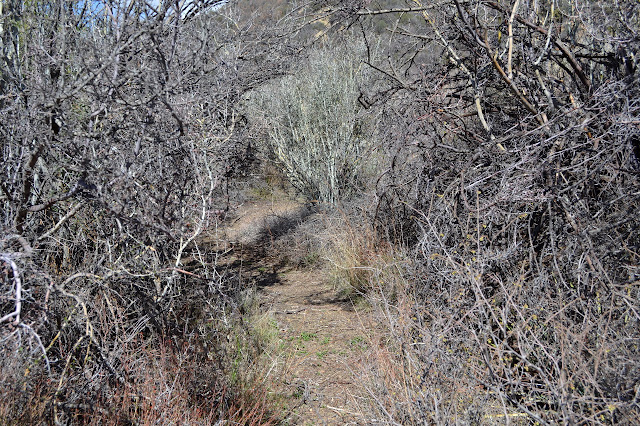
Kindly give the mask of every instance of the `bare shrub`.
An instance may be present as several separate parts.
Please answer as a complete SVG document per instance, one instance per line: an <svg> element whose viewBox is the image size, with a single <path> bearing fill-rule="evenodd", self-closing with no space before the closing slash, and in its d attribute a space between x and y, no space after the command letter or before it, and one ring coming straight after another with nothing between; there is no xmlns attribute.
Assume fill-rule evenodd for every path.
<svg viewBox="0 0 640 426"><path fill-rule="evenodd" d="M359 87L367 79L361 63L353 60L350 51L354 46L347 46L325 47L314 50L304 65L293 74L266 86L253 95L249 102L253 117L262 121L268 135L268 140L275 159L281 166L293 186L309 199L332 203L348 198L364 186L362 170L366 167L368 153L372 145L372 127L360 113L361 108L358 103Z"/></svg>

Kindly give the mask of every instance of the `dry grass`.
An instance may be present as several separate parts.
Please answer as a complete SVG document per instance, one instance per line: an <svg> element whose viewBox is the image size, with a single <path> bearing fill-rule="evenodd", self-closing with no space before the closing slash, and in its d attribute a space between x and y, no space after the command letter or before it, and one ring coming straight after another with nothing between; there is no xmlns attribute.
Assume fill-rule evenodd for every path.
<svg viewBox="0 0 640 426"><path fill-rule="evenodd" d="M325 268L329 280L340 295L346 298L360 298L373 289L377 289L380 282L384 282L388 267L398 261L389 244L378 237L367 218L360 212L347 208L323 215L323 223L324 231L315 233L316 238L322 241L322 257L327 263ZM389 280L384 286L390 297L394 298L394 287Z"/></svg>

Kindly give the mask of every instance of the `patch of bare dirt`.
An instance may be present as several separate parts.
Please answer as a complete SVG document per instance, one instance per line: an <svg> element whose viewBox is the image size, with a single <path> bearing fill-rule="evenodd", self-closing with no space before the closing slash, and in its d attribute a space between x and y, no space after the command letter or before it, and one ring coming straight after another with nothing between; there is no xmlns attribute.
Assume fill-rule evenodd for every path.
<svg viewBox="0 0 640 426"><path fill-rule="evenodd" d="M219 251L243 248L253 250L263 248L269 243L296 226L299 222L313 212L310 205L290 200L282 200L274 201L257 199L245 202L235 207L228 215L223 222L216 226L203 240L208 243L213 243L215 248Z"/></svg>

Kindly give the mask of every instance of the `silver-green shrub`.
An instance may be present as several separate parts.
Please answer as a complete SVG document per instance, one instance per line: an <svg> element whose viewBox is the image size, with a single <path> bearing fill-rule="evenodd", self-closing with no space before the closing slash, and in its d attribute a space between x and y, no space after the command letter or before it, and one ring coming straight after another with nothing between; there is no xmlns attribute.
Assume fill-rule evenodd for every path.
<svg viewBox="0 0 640 426"><path fill-rule="evenodd" d="M269 147L293 186L309 199L332 203L349 198L363 183L362 173L366 154L371 146L372 128L359 115L361 108L358 103L359 86L364 78L363 66L355 57L353 49L336 49L320 48L312 53L306 63L297 72L263 88L252 96L250 108L252 115L266 123Z"/></svg>

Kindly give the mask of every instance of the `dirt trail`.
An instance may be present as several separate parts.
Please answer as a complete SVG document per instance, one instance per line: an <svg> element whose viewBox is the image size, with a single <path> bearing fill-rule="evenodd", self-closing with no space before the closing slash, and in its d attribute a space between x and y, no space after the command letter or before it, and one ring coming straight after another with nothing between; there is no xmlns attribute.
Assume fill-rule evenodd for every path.
<svg viewBox="0 0 640 426"><path fill-rule="evenodd" d="M299 401L290 401L298 407L292 412L291 419L295 424L321 424L334 425L350 423L357 424L365 423L359 411L362 396L353 371L366 347L366 339L363 332L365 317L357 312L350 303L336 298L334 290L322 282L322 277L318 277L309 272L293 270L282 274L282 281L278 284L264 289L263 302L266 310L275 316L286 355L286 375L280 379L289 387L290 397Z"/></svg>
<svg viewBox="0 0 640 426"><path fill-rule="evenodd" d="M351 301L340 298L326 280L326 273L320 269L304 270L286 265L270 253L269 246L280 236L292 231L302 221L313 214L312 210L298 203L286 201L275 202L253 201L241 206L226 229L226 240L235 244L234 255L246 263L245 273L258 285L260 310L271 319L271 326L277 330L279 344L277 352L279 377L269 377L275 391L288 412L287 424L318 425L368 424L359 410L363 396L354 373L367 348L366 328L369 320L367 314L354 307Z"/></svg>

